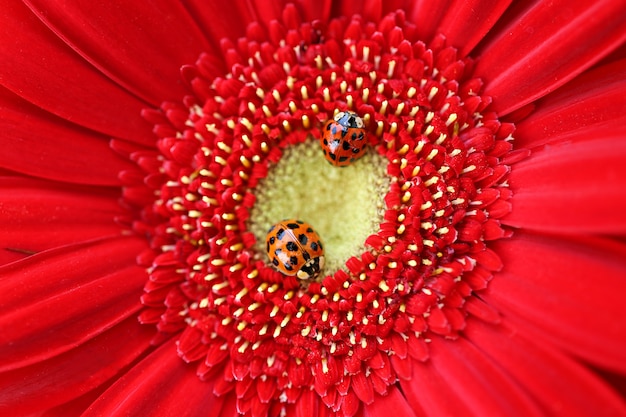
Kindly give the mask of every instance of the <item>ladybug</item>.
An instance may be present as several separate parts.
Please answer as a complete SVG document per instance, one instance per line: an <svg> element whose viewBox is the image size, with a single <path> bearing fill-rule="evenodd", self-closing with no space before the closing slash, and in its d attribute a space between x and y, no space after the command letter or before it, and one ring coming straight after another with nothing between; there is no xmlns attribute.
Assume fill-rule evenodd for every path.
<svg viewBox="0 0 626 417"><path fill-rule="evenodd" d="M288 219L273 225L269 230L266 239L266 248L269 259L273 266L280 272L289 276L295 276L302 280L313 279L319 274L324 265L324 252L321 240L319 236L310 225L300 220Z"/></svg>
<svg viewBox="0 0 626 417"><path fill-rule="evenodd" d="M363 155L366 149L366 131L364 125L363 119L354 112L346 111L337 113L332 120L330 120L324 125L320 141L325 157L332 165L341 167L349 165Z"/></svg>

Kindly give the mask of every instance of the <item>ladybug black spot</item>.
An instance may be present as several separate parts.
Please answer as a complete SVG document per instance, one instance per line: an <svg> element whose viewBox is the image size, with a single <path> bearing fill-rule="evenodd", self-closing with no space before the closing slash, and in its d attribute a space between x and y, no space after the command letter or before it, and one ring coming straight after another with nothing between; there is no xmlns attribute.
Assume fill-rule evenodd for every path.
<svg viewBox="0 0 626 417"><path fill-rule="evenodd" d="M297 229L301 226L297 223L288 223L287 226L290 229L295 230L293 229Z"/></svg>
<svg viewBox="0 0 626 417"><path fill-rule="evenodd" d="M298 247L296 243L289 241L286 245L287 250L292 251L292 252L297 251Z"/></svg>
<svg viewBox="0 0 626 417"><path fill-rule="evenodd" d="M296 266L298 262L298 260L297 256L291 256L290 259L290 264L294 266Z"/></svg>
<svg viewBox="0 0 626 417"><path fill-rule="evenodd" d="M305 234L302 234L298 235L298 241L299 241L301 245L306 245L308 241L308 239L306 235Z"/></svg>
<svg viewBox="0 0 626 417"><path fill-rule="evenodd" d="M310 246L313 251L317 251L318 245L316 242L312 242L310 245Z"/></svg>
<svg viewBox="0 0 626 417"><path fill-rule="evenodd" d="M342 144L342 148L345 150L349 150L351 147L350 143L348 141L344 141Z"/></svg>

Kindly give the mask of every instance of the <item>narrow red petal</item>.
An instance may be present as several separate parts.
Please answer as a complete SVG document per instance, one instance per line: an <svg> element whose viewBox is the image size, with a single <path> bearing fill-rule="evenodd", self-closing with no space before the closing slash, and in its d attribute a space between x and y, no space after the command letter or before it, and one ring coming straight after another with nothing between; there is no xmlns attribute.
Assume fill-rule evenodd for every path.
<svg viewBox="0 0 626 417"><path fill-rule="evenodd" d="M626 291L626 244L609 239L588 237L580 238L554 237L524 233L519 231L509 240L497 242L494 246L503 259L506 268L494 277L483 297L510 319L514 316L563 349L598 365L624 373L626 369L626 330L620 318L626 315L623 295Z"/></svg>
<svg viewBox="0 0 626 417"><path fill-rule="evenodd" d="M120 378L84 413L83 417L151 416L168 417L186 417L208 415L219 417L221 413L224 397L215 397L212 393L212 383L199 381L194 366L186 364L176 354L175 340L170 340L136 365L127 373Z"/></svg>
<svg viewBox="0 0 626 417"><path fill-rule="evenodd" d="M30 413L41 412L74 399L99 386L117 374L148 349L153 332L150 328L140 325L133 317L75 349L42 362L0 374L0 415L9 416L22 416Z"/></svg>
<svg viewBox="0 0 626 417"><path fill-rule="evenodd" d="M50 409L42 414L38 413L27 417L78 417L91 405L104 389L99 387L77 398Z"/></svg>
<svg viewBox="0 0 626 417"><path fill-rule="evenodd" d="M536 108L529 117L516 124L515 143L524 148L532 148L547 144L569 141L587 140L620 134L626 137L626 93L626 59L586 72L538 102Z"/></svg>
<svg viewBox="0 0 626 417"><path fill-rule="evenodd" d="M29 9L20 2L10 2L4 5L0 20L0 72L2 76L0 84L27 100L56 115L77 124L97 131L107 135L142 142L153 138L149 125L139 117L141 109L147 105L133 96L96 70L73 51L38 20Z"/></svg>
<svg viewBox="0 0 626 417"><path fill-rule="evenodd" d="M416 23L415 29L419 38L425 42L429 41L438 33L441 21L451 6L454 1L452 0L442 0L438 1L422 1L414 2L412 9L408 15L409 20Z"/></svg>
<svg viewBox="0 0 626 417"><path fill-rule="evenodd" d="M327 2L332 4L332 15L337 16L352 16L358 14L371 21L378 22L388 14L401 10L408 12L411 17L410 10L414 7L416 2L405 0L348 0L339 2ZM309 8L316 3L309 2ZM438 4L436 9L443 9ZM420 29L422 25L418 25L416 29ZM301 0L301 3L307 3Z"/></svg>
<svg viewBox="0 0 626 417"><path fill-rule="evenodd" d="M237 397L232 393L224 396L220 414L218 416L216 413L216 417L230 417L238 416L237 408L236 403L237 405Z"/></svg>
<svg viewBox="0 0 626 417"><path fill-rule="evenodd" d="M509 113L551 92L591 66L626 40L626 15L622 1L604 0L591 3L583 1L559 0L551 2L538 1L531 3L519 3L527 6L517 8L503 18L504 24L490 34L487 42L483 44L476 65L475 74L486 81L484 94L493 97L493 109L501 115Z"/></svg>
<svg viewBox="0 0 626 417"><path fill-rule="evenodd" d="M13 369L47 359L76 347L137 312L141 305L139 301L146 276L144 272L135 262L135 257L146 246L142 239L118 237L74 246L69 246L44 252L0 268L0 313L0 370Z"/></svg>
<svg viewBox="0 0 626 417"><path fill-rule="evenodd" d="M333 1L331 0L323 0L315 2L304 0L300 0L296 2L296 3L302 12L303 18L307 21L320 20L324 22L330 19L331 10Z"/></svg>
<svg viewBox="0 0 626 417"><path fill-rule="evenodd" d="M487 416L539 416L543 414L534 401L517 385L516 381L504 373L499 366L463 338L452 341L442 339L438 337L432 339L431 348L431 358L434 367L441 376L449 385L454 394L450 401L461 401L465 403L468 411L466 415Z"/></svg>
<svg viewBox="0 0 626 417"><path fill-rule="evenodd" d="M0 106L2 113L0 120L0 128L3 133L0 137L0 166L29 175L73 183L100 185L119 185L118 173L122 170L132 168L130 162L115 154L110 148L108 142L109 138L65 121L32 105L0 86Z"/></svg>
<svg viewBox="0 0 626 417"><path fill-rule="evenodd" d="M314 390L309 390L302 393L298 399L296 403L295 413L295 417L301 417L318 416L321 402L317 394Z"/></svg>
<svg viewBox="0 0 626 417"><path fill-rule="evenodd" d="M626 43L623 43L595 65L599 67L624 59L626 56Z"/></svg>
<svg viewBox="0 0 626 417"><path fill-rule="evenodd" d="M269 2L262 0L250 0L249 3L257 20L257 21L266 23L275 20L280 20L284 4L278 1Z"/></svg>
<svg viewBox="0 0 626 417"><path fill-rule="evenodd" d="M398 388L393 387L389 389L388 395L384 396L378 396L371 405L363 405L363 417L385 417L392 416L417 417L407 399Z"/></svg>
<svg viewBox="0 0 626 417"><path fill-rule="evenodd" d="M344 417L354 417L359 410L361 405L361 401L354 392L350 391L345 395L343 396L336 402L340 403L340 409L342 412Z"/></svg>
<svg viewBox="0 0 626 417"><path fill-rule="evenodd" d="M474 416L473 410L469 410L465 402L457 398L450 385L434 366L430 360L425 362L415 363L412 369L412 377L408 380L401 380L400 385L408 401L417 416Z"/></svg>
<svg viewBox="0 0 626 417"><path fill-rule="evenodd" d="M249 2L245 0L237 0L225 2L220 1L213 4L204 0L189 0L184 3L190 14L199 24L200 29L206 34L207 39L216 49L220 47L220 39L225 38L235 40L246 35L246 25L256 20L253 11L249 6Z"/></svg>
<svg viewBox="0 0 626 417"><path fill-rule="evenodd" d="M626 190L626 143L619 135L583 141L559 144L541 149L525 160L516 164L510 175L510 185L514 193L511 199L513 210L501 220L508 225L532 229L570 233L622 233L626 231L626 194L622 191Z"/></svg>
<svg viewBox="0 0 626 417"><path fill-rule="evenodd" d="M615 417L626 415L626 405L623 398L609 388L601 379L566 355L535 339L530 338L520 329L489 325L476 321L468 324L466 331L467 338L488 355L529 392L530 392L550 415L559 415L573 417L584 417L593 415Z"/></svg>
<svg viewBox="0 0 626 417"><path fill-rule="evenodd" d="M355 393L364 404L371 404L374 400L374 391L371 379L366 376L363 372L361 372L354 375L351 379L351 386Z"/></svg>
<svg viewBox="0 0 626 417"><path fill-rule="evenodd" d="M457 47L461 56L466 56L482 39L485 35L494 25L510 4L511 0L485 2L480 0L455 0L447 9L443 19L438 28L446 37L447 42L451 45ZM439 2L432 2L436 4Z"/></svg>
<svg viewBox="0 0 626 417"><path fill-rule="evenodd" d="M120 225L114 223L114 217L126 215L118 203L119 191L100 187L69 186L51 182L17 177L0 177L0 240L4 246L0 252L0 266L4 257L11 252L34 253L61 246L90 240L102 237L121 233Z"/></svg>
<svg viewBox="0 0 626 417"><path fill-rule="evenodd" d="M173 2L166 0L155 0L147 4L140 2L122 2L113 7L107 2L92 2L81 4L71 1L27 0L32 11L62 39L84 58L100 71L135 95L157 107L164 100L179 99L186 93L180 81L179 69L182 65L194 62L201 52L212 53L212 47L185 8L182 2Z"/></svg>

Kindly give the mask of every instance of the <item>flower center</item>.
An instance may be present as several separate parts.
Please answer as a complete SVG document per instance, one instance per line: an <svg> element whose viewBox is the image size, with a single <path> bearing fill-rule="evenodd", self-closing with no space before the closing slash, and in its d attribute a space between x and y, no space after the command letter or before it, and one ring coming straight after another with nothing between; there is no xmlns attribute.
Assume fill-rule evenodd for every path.
<svg viewBox="0 0 626 417"><path fill-rule="evenodd" d="M266 178L260 181L255 190L256 201L251 210L248 226L256 239L255 252L264 253L265 236L270 226L280 220L294 217L305 220L314 227L323 239L325 250L325 262L324 275L331 275L344 266L349 257L361 255L365 250L365 241L371 235L377 232L384 215L384 197L389 189L389 179L386 174L387 160L373 150L352 165L339 169L334 167L325 160L316 139L310 139L305 142L288 147L277 164L271 167Z"/></svg>
<svg viewBox="0 0 626 417"><path fill-rule="evenodd" d="M513 125L501 123L486 109L490 100L479 95L481 82L468 75L469 59L458 59L455 50L438 37L429 47L410 37L414 31L401 12L386 17L377 27L359 18L334 20L326 27L297 21L295 9L287 7L285 24L271 23L267 36L252 30L251 40L236 45L223 41L224 56L232 71L225 75L207 74L206 56L184 72L194 93L180 103L164 103L160 112L147 112L159 136L158 152L139 151L130 155L146 173L143 193L130 186L125 194L144 205L134 227L149 238L153 248L140 259L148 260L150 279L145 288L142 323L155 323L162 338L177 333L179 354L186 362L197 362L199 377L214 382L214 394L237 396L239 412L276 416L313 390L322 402L345 417L356 413L360 403L371 403L400 378L410 378L410 361L428 359L428 341L434 337L456 338L470 315L487 315L473 294L485 288L493 270L501 267L497 255L489 249L489 241L510 235L497 220L509 211L506 164L515 160L511 144ZM294 216L314 225L324 242L328 268L314 281L303 286L295 277L283 275L269 265L262 245L269 225ZM349 110L362 117L370 144L365 157L342 169L327 163L317 142L323 125L337 112Z"/></svg>

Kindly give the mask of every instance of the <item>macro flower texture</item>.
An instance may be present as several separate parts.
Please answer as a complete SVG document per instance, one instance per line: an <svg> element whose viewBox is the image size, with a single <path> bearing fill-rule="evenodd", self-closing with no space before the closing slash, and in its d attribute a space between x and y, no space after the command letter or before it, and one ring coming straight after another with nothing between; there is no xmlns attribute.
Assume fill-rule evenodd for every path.
<svg viewBox="0 0 626 417"><path fill-rule="evenodd" d="M626 4L625 0L443 1L272 1L132 0L127 2L22 0L0 6L0 375L0 415L31 417L76 416L302 417L577 416L626 416ZM325 127L349 118L363 145L337 167L323 151L335 132ZM307 232L286 245L298 274L277 268L283 229L266 238L270 226L290 218L308 223ZM314 274L300 274L312 264L304 244L320 252Z"/></svg>

